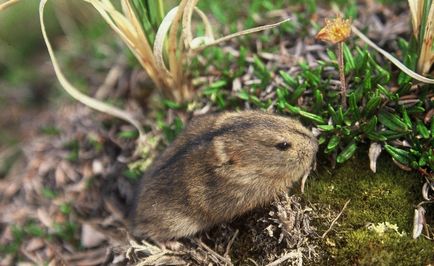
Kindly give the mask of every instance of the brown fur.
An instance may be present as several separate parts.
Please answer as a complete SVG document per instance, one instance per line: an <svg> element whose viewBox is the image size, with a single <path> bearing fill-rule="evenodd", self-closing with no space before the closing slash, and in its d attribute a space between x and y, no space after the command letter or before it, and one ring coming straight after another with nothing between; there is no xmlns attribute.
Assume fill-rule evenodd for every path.
<svg viewBox="0 0 434 266"><path fill-rule="evenodd" d="M200 116L193 119L183 132L161 155L142 179L137 191L136 200L129 218L131 231L134 236L150 238L157 241L164 241L189 236L220 223L225 222L254 208L270 202L277 193L290 186L310 170L317 150L317 142L314 136L295 119L253 111L244 111ZM277 149L276 144L284 141L291 143L292 147L284 151Z"/></svg>

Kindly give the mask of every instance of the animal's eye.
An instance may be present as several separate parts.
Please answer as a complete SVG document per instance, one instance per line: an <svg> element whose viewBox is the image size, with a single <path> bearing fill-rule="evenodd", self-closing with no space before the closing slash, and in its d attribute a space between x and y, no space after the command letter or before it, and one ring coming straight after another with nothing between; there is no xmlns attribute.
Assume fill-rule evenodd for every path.
<svg viewBox="0 0 434 266"><path fill-rule="evenodd" d="M289 149L290 147L291 149L292 144L288 142L282 142L275 145L275 147L279 150L284 151Z"/></svg>

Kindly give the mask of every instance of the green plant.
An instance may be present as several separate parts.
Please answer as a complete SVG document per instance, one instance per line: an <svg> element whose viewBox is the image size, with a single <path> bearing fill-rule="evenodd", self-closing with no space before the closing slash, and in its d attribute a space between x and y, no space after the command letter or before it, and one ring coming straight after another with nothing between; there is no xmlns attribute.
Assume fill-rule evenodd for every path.
<svg viewBox="0 0 434 266"><path fill-rule="evenodd" d="M334 61L337 57L332 51L328 50L330 61L317 61L318 66L313 68L303 63L299 64L298 71L291 76L283 69L279 70L277 76L261 62L257 59L252 63L256 76L262 80L261 85L242 88L237 97L244 102L249 102L262 109L268 109L271 105L280 112L299 116L304 120L309 122L317 129L319 142L325 154L330 155L334 162L342 163L348 160L363 143L380 143L384 149L396 162L405 167L416 169L434 169L434 158L432 154L433 139L432 134L432 122L425 119L426 114L433 108L433 103L428 95L432 95L431 87L427 85L420 85L418 94L415 99L408 103L403 100L410 91L411 81L400 76L393 76L389 66L379 63L365 47L343 45L343 54L346 62L345 73L349 76L347 96L348 108L342 108L339 91L332 89L330 81L334 77L325 75L324 68L338 68ZM226 89L234 77L225 77L204 89L204 94L221 108L232 99ZM263 87L274 86L275 93L273 99L261 99L258 93ZM276 86L276 77L282 80L281 85ZM399 89L392 91L393 84L399 84ZM222 68L228 67L224 64Z"/></svg>

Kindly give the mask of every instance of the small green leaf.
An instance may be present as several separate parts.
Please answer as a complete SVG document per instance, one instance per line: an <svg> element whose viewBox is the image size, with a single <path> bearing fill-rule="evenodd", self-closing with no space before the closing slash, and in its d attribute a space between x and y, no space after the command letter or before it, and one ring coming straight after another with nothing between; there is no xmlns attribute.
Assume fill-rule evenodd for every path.
<svg viewBox="0 0 434 266"><path fill-rule="evenodd" d="M365 93L371 90L372 88L371 71L370 69L366 69L364 77L363 84L364 91Z"/></svg>
<svg viewBox="0 0 434 266"><path fill-rule="evenodd" d="M357 53L357 55L355 59L355 63L357 71L363 71L367 69L366 66L366 64L368 60L368 58L366 50L362 50L360 47L356 47ZM363 78L366 78L366 74L365 77Z"/></svg>
<svg viewBox="0 0 434 266"><path fill-rule="evenodd" d="M377 116L374 115L367 123L362 125L362 128L364 132L368 134L373 133L376 127L378 121Z"/></svg>
<svg viewBox="0 0 434 266"><path fill-rule="evenodd" d="M325 122L323 118L321 116L311 113L301 110L299 112L300 115L313 121L321 124L324 124Z"/></svg>
<svg viewBox="0 0 434 266"><path fill-rule="evenodd" d="M328 143L326 148L325 153L329 153L334 150L336 149L340 142L340 137L339 137L335 135L331 137Z"/></svg>
<svg viewBox="0 0 434 266"><path fill-rule="evenodd" d="M117 134L119 138L128 139L136 139L139 135L139 133L135 130L124 130L122 131L121 131Z"/></svg>
<svg viewBox="0 0 434 266"><path fill-rule="evenodd" d="M255 73L259 74L260 78L264 80L269 80L271 77L271 75L265 64L261 61L259 57L255 56L254 55L253 61L254 69L258 71Z"/></svg>
<svg viewBox="0 0 434 266"><path fill-rule="evenodd" d="M305 78L306 76L306 81L308 81L309 82L311 86L317 86L321 81L321 77L319 75L315 75L315 74L309 71L305 72L304 71Z"/></svg>
<svg viewBox="0 0 434 266"><path fill-rule="evenodd" d="M287 103L285 103L285 108L289 110L288 111L294 114L299 114L301 110L299 107L294 106Z"/></svg>
<svg viewBox="0 0 434 266"><path fill-rule="evenodd" d="M356 95L353 93L352 92L349 96L349 102L350 110L354 111L357 110L358 110L357 103Z"/></svg>
<svg viewBox="0 0 434 266"><path fill-rule="evenodd" d="M408 128L412 128L412 123L407 111L405 107L402 108L403 120L405 124L406 124Z"/></svg>
<svg viewBox="0 0 434 266"><path fill-rule="evenodd" d="M394 131L400 132L404 132L408 131L408 127L407 126L400 117L394 114L384 111L379 113L378 118L381 123L388 128Z"/></svg>
<svg viewBox="0 0 434 266"><path fill-rule="evenodd" d="M334 126L332 125L317 125L318 128L325 132L333 131L334 130Z"/></svg>
<svg viewBox="0 0 434 266"><path fill-rule="evenodd" d="M425 108L421 106L417 105L411 107L410 106L407 110L409 114L419 113L423 113L425 112Z"/></svg>
<svg viewBox="0 0 434 266"><path fill-rule="evenodd" d="M428 139L430 137L430 133L428 129L424 124L422 121L418 120L417 123L416 127L418 132L419 132L419 133L423 138Z"/></svg>
<svg viewBox="0 0 434 266"><path fill-rule="evenodd" d="M290 98L292 102L294 102L303 94L306 89L307 85L306 84L302 84L295 89L295 91L291 94L291 98Z"/></svg>
<svg viewBox="0 0 434 266"><path fill-rule="evenodd" d="M348 73L350 71L355 69L355 65L354 58L348 46L344 42L343 45L343 51L345 62L345 72Z"/></svg>
<svg viewBox="0 0 434 266"><path fill-rule="evenodd" d="M337 121L334 122L341 125L344 123L344 118L343 109L341 105L338 109L338 111L336 113L336 117Z"/></svg>
<svg viewBox="0 0 434 266"><path fill-rule="evenodd" d="M345 113L345 117L347 118L350 117L354 118L351 120L359 120L360 118L360 112L359 108L357 104L357 97L356 93L351 93L349 96L349 110ZM348 125L352 124L352 121L348 124Z"/></svg>
<svg viewBox="0 0 434 266"><path fill-rule="evenodd" d="M69 215L71 213L72 209L72 208L71 204L67 203L62 203L59 207L60 212L66 215Z"/></svg>
<svg viewBox="0 0 434 266"><path fill-rule="evenodd" d="M416 157L420 157L421 156L421 152L418 150L416 150L412 148L410 148L409 152L411 153L409 154L416 156Z"/></svg>
<svg viewBox="0 0 434 266"><path fill-rule="evenodd" d="M314 89L314 95L316 103L323 103L323 101L324 99L322 94L320 90L318 89Z"/></svg>
<svg viewBox="0 0 434 266"><path fill-rule="evenodd" d="M410 153L407 151L390 145L386 144L384 146L385 149L392 157L393 158L399 162L406 165L410 165L410 163L412 160Z"/></svg>
<svg viewBox="0 0 434 266"><path fill-rule="evenodd" d="M386 141L387 139L386 137L376 132L369 132L371 133L367 133L367 135L370 140L377 141Z"/></svg>
<svg viewBox="0 0 434 266"><path fill-rule="evenodd" d="M379 92L385 96L390 100L397 100L397 94L392 93L387 89L381 85L379 84L377 84L377 88Z"/></svg>
<svg viewBox="0 0 434 266"><path fill-rule="evenodd" d="M328 109L329 111L332 116L336 115L336 112L331 104L328 104Z"/></svg>
<svg viewBox="0 0 434 266"><path fill-rule="evenodd" d="M421 167L423 167L427 165L427 160L425 156L424 156L420 157L420 158L418 162L418 165Z"/></svg>
<svg viewBox="0 0 434 266"><path fill-rule="evenodd" d="M276 89L276 94L278 99L283 100L288 96L288 89L280 87Z"/></svg>
<svg viewBox="0 0 434 266"><path fill-rule="evenodd" d="M388 140L397 139L402 137L408 134L406 133L408 132L398 132L391 130L385 130L380 132L380 134L386 138Z"/></svg>
<svg viewBox="0 0 434 266"><path fill-rule="evenodd" d="M163 100L163 104L166 108L173 109L179 109L183 106L182 105L173 101L166 99Z"/></svg>
<svg viewBox="0 0 434 266"><path fill-rule="evenodd" d="M337 60L337 56L336 55L332 50L328 49L326 51L328 56L331 60L335 61Z"/></svg>
<svg viewBox="0 0 434 266"><path fill-rule="evenodd" d="M223 80L219 80L211 84L206 88L203 91L203 92L205 95L209 95L213 94L217 92L223 87L227 84L227 81Z"/></svg>
<svg viewBox="0 0 434 266"><path fill-rule="evenodd" d="M365 109L366 115L368 115L372 114L375 109L380 105L381 101L381 97L379 96L372 96L367 103Z"/></svg>
<svg viewBox="0 0 434 266"><path fill-rule="evenodd" d="M296 80L287 73L281 70L282 71L279 71L280 76L281 76L286 84L291 87L296 87L298 83L297 82Z"/></svg>
<svg viewBox="0 0 434 266"><path fill-rule="evenodd" d="M238 97L241 99L247 101L249 100L249 96L250 96L248 91L244 89L243 89L239 92Z"/></svg>
<svg viewBox="0 0 434 266"><path fill-rule="evenodd" d="M355 142L353 140L351 143L347 145L341 153L337 156L336 160L338 163L342 163L346 161L352 157L355 152L357 148L357 146Z"/></svg>
<svg viewBox="0 0 434 266"><path fill-rule="evenodd" d="M376 70L378 71L380 75L384 77L384 78L383 82L386 83L390 80L390 72L385 69L378 64L373 60L372 61L375 65Z"/></svg>
<svg viewBox="0 0 434 266"><path fill-rule="evenodd" d="M342 131L345 136L347 136L351 135L351 131L348 127L344 127L343 126Z"/></svg>
<svg viewBox="0 0 434 266"><path fill-rule="evenodd" d="M266 103L261 102L259 98L257 96L253 95L250 96L250 101L257 106L263 108L261 107L265 107L264 104Z"/></svg>

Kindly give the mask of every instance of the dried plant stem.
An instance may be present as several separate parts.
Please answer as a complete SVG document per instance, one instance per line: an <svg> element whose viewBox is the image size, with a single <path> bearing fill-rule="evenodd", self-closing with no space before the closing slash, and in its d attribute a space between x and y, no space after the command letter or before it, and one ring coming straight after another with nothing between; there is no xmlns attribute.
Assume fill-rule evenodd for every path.
<svg viewBox="0 0 434 266"><path fill-rule="evenodd" d="M93 98L80 92L76 87L71 84L65 76L61 69L59 65L50 41L47 34L44 22L44 10L47 0L41 0L39 7L39 12L40 22L43 38L47 47L48 52L53 65L54 70L57 77L60 83L67 93L75 99L89 107L94 109L124 120L128 122L134 126L138 130L139 134L139 144L145 139L145 134L143 130L140 122L134 118L132 114L128 112L115 107Z"/></svg>
<svg viewBox="0 0 434 266"><path fill-rule="evenodd" d="M332 222L330 226L324 233L321 237L321 238L325 238L325 236L329 233L336 222L340 217L341 216L343 212L346 208L350 201L349 199L344 205L342 209L335 219Z"/></svg>
<svg viewBox="0 0 434 266"><path fill-rule="evenodd" d="M11 6L21 0L10 0L8 1L7 1L3 3L0 4L0 11L2 11Z"/></svg>
<svg viewBox="0 0 434 266"><path fill-rule="evenodd" d="M226 250L224 256L224 257L228 258L226 257L229 257L229 254L231 247L235 240L239 232L239 230L237 229L234 234L230 241L229 242L226 248Z"/></svg>
<svg viewBox="0 0 434 266"><path fill-rule="evenodd" d="M300 250L298 249L295 251L293 251L288 253L284 255L278 259L266 265L267 266L275 266L280 265L287 260L292 259L298 259L299 261L298 265L303 264L301 263L300 263L302 259L302 254Z"/></svg>
<svg viewBox="0 0 434 266"><path fill-rule="evenodd" d="M226 263L226 265L233 265L232 260L231 262L230 258L226 258L222 256L202 242L203 241L199 239L195 241L197 242L197 244L213 255L216 259L221 260L221 261Z"/></svg>
<svg viewBox="0 0 434 266"><path fill-rule="evenodd" d="M343 55L343 42L338 42L337 45L337 55L339 70L340 81L341 85L341 89L342 105L344 109L347 107L347 98L346 100L347 92L347 86L345 78L344 60Z"/></svg>
<svg viewBox="0 0 434 266"><path fill-rule="evenodd" d="M389 53L386 51L382 49L374 43L366 36L354 26L352 26L352 30L360 39L380 53L405 73L415 79L421 82L429 84L434 84L434 79L430 79L421 75L418 74L412 70L407 67L397 59Z"/></svg>
<svg viewBox="0 0 434 266"><path fill-rule="evenodd" d="M187 0L183 0L178 6L177 12L174 16L169 32L168 39L168 52L169 70L174 81L174 97L178 103L184 98L184 99L189 97L183 97L183 95L187 93L186 89L185 92L183 87L185 79L183 70L182 65L184 58L184 51L178 39L178 29L180 28L185 8L189 1Z"/></svg>
<svg viewBox="0 0 434 266"><path fill-rule="evenodd" d="M204 44L193 49L191 49L195 52L197 52L201 51L206 48L234 38L237 37L254 33L261 31L262 31L276 27L290 20L290 17L279 22L272 24L265 25L245 30L231 34L228 35L220 38L208 43Z"/></svg>

